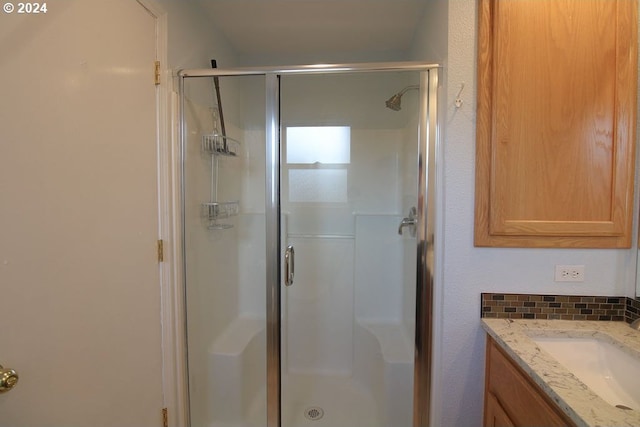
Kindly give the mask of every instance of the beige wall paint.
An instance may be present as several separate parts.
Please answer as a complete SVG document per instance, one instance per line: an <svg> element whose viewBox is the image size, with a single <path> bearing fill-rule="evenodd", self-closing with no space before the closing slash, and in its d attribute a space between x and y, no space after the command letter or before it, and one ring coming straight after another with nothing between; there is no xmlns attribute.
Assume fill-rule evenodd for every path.
<svg viewBox="0 0 640 427"><path fill-rule="evenodd" d="M156 0L167 13L168 21L168 57L169 63L167 68L177 71L184 68L210 68L210 59L218 59L218 67L227 67L237 65L236 55L223 35L216 30L207 19L199 4L193 0Z"/></svg>

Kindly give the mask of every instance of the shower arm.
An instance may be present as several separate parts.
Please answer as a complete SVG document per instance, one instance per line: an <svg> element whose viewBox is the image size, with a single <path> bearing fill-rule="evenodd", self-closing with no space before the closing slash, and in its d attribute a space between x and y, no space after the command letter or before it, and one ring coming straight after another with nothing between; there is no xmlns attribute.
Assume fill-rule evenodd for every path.
<svg viewBox="0 0 640 427"><path fill-rule="evenodd" d="M415 89L419 89L420 86L418 85L411 85L404 88L399 92L395 95L400 96L401 96L406 92L409 90Z"/></svg>

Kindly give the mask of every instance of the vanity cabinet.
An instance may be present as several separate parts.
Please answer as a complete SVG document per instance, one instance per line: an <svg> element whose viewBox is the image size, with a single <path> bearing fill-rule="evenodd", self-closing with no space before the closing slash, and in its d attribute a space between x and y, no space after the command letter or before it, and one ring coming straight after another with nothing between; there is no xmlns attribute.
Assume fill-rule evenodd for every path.
<svg viewBox="0 0 640 427"><path fill-rule="evenodd" d="M634 180L637 79L637 26L638 4L637 0L604 0L584 1L562 0L479 0L478 67L478 95L476 134L476 172L475 245L498 247L550 247L629 248L631 243Z"/></svg>
<svg viewBox="0 0 640 427"><path fill-rule="evenodd" d="M545 394L511 359L495 342L492 338L487 338L485 385L484 426L489 427L544 426L550 427L561 426L576 426L573 422L569 420Z"/></svg>
<svg viewBox="0 0 640 427"><path fill-rule="evenodd" d="M485 397L486 400L485 405L484 427L514 427L516 426L502 407L496 398L492 393L487 393Z"/></svg>

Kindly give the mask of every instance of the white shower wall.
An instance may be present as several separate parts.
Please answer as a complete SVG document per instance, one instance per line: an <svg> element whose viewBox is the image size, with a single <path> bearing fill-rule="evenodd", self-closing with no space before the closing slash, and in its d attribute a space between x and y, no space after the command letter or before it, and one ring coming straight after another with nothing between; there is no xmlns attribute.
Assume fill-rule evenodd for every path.
<svg viewBox="0 0 640 427"><path fill-rule="evenodd" d="M283 245L294 245L296 252L296 277L294 286L283 290L285 359L290 372L350 375L353 358L353 324L355 320L371 324L389 323L401 325L407 297L403 285L407 276L404 271L404 246L413 247L409 262L415 264L415 238L398 236L397 230L402 217L400 210L402 194L401 161L405 129L352 130L352 163L349 169L349 192L353 196L349 207L293 205L284 202L283 231L285 237ZM260 212L240 215L239 240L240 259L254 259L261 265L244 265L239 272L239 314L247 316L257 316L264 314L264 293L256 284L263 286L264 216ZM257 160L243 173L243 188L250 191L263 186L264 167L257 167L263 159L264 148L256 143L250 146L260 154L249 152L247 158ZM244 192L241 207L253 206L254 212L261 208L251 196L245 203ZM409 284L413 276L416 269L409 269ZM409 317L413 316L413 307L409 303Z"/></svg>
<svg viewBox="0 0 640 427"><path fill-rule="evenodd" d="M288 123L311 126L324 125L351 125L351 162L348 167L348 204L292 203L287 200L286 177L283 177L283 209L287 218L287 235L335 235L355 238L359 252L352 257L356 262L355 270L362 283L369 283L378 288L376 292L367 292L367 284L361 287L362 304L356 296L357 316L369 321L402 321L403 314L402 290L378 282L396 282L403 277L401 242L416 242L411 238L400 238L397 233L398 225L411 206L416 206L417 135L416 92L406 94L404 111L394 112L384 107L384 100L389 94L402 88L408 82L400 79L385 84L370 76L368 84L358 83L363 86L357 94L351 94L354 78L345 79L343 86L327 79L325 87L316 83L313 100L304 92L296 99L294 89L282 95L289 107L283 109L283 129ZM245 132L245 143L247 151L243 168L242 191L242 209L252 213L262 213L264 208L264 132L250 130ZM368 110L362 111L361 105L336 106L332 104L333 112L318 111L318 106L329 105L332 98L339 93L348 93L350 99L372 98L371 102L365 99ZM288 110L295 111L295 117L287 116ZM372 266L380 266L379 276Z"/></svg>
<svg viewBox="0 0 640 427"><path fill-rule="evenodd" d="M354 241L352 237L288 237L287 243L294 246L296 253L296 274L293 286L284 290L285 312L286 371L295 374L351 375L353 356L353 268Z"/></svg>
<svg viewBox="0 0 640 427"><path fill-rule="evenodd" d="M398 235L398 226L410 207L417 205L417 90L405 94L403 111L395 112L385 107L384 100L413 82L405 76L355 75L290 79L283 82L282 98L282 133L286 135L286 126L350 126L350 162L347 166L348 174L347 203L295 203L288 200L287 164L283 164L283 209L287 215L286 243L296 247L296 266L305 266L305 270L297 271L294 286L284 291L286 332L284 338L289 369L293 372L333 373L339 375L352 375L354 359L354 328L359 324L369 327L373 332L394 330L412 355L415 308L415 282L416 242L406 230L403 236ZM312 363L319 354L331 354L318 363ZM299 294L308 296L304 302L300 302ZM345 268L346 261L352 263L352 268ZM315 269L306 268L307 264L313 264ZM299 361L307 361L304 369Z"/></svg>
<svg viewBox="0 0 640 427"><path fill-rule="evenodd" d="M265 246L265 217L264 213L265 203L265 134L263 130L257 129L249 129L242 132L243 155L238 170L238 180L241 188L239 196L241 213L238 218L239 258L243 264L238 266L239 281L238 286L240 296L238 309L241 316L265 319L266 309Z"/></svg>
<svg viewBox="0 0 640 427"><path fill-rule="evenodd" d="M237 330L249 331L254 323L240 321L250 311L249 317L260 317L260 312L256 310L261 294L264 302L264 263L253 257L254 253L264 252L264 216L248 214L217 220L234 227L222 230L209 230L207 221L202 217L202 203L213 201L228 201L239 200L242 193L242 173L250 162L244 144L238 157L212 156L201 149L202 136L213 132L217 114L213 107L215 96L213 82L208 79L189 80L185 86L185 115L187 127L185 193L186 247L187 314L189 355L190 414L193 425L208 425L214 414L225 414L214 402L230 405L230 401L219 399L219 389L211 385L222 380L221 372L232 373L228 367L238 363L233 355L234 351L244 348L243 340L250 336L249 332L233 339ZM244 132L239 126L237 94L239 84L235 81L222 81L221 86L227 135L242 141ZM219 350L222 355L212 364L211 354ZM241 399L236 399L239 412L243 408ZM261 282L252 281L251 277L261 277ZM254 385L243 389L256 390ZM252 293L251 298L242 293Z"/></svg>
<svg viewBox="0 0 640 427"><path fill-rule="evenodd" d="M186 106L188 133L186 152L187 157L186 196L186 238L188 243L185 247L187 262L185 271L188 285L187 300L187 314L189 349L189 379L191 407L191 418L194 425L206 425L207 415L207 403L211 398L207 378L208 360L207 356L208 348L237 314L238 295L234 292L234 285L237 281L237 270L233 268L219 268L225 265L235 265L237 256L237 241L232 233L209 233L201 216L201 203L209 201L210 193L211 161L202 155L200 144L202 134L211 132L212 121L210 107L189 101ZM213 311L214 301L226 301L226 304L217 304Z"/></svg>

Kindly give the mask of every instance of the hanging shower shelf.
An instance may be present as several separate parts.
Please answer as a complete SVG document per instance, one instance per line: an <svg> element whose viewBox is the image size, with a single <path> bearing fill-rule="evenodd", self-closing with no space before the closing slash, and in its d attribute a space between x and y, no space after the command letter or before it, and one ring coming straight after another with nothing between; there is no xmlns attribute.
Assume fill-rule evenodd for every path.
<svg viewBox="0 0 640 427"><path fill-rule="evenodd" d="M226 202L218 202L202 203L202 216L208 223L208 229L226 229L234 227L230 224L222 224L217 222L219 219L223 219L238 215L239 211L239 201L230 201Z"/></svg>
<svg viewBox="0 0 640 427"><path fill-rule="evenodd" d="M224 119L222 112L222 107L218 77L214 77L213 82L215 87L215 91L217 103L217 108L212 108L212 114L213 128L211 134L206 134L202 136L202 152L211 155L211 194L209 203L202 203L202 215L207 224L207 228L211 230L228 229L234 226L230 224L219 223L218 220L235 216L239 214L239 201L217 202L218 198L218 156L222 156L237 157L240 153L240 142L226 135ZM212 67L216 68L216 61L212 59Z"/></svg>
<svg viewBox="0 0 640 427"><path fill-rule="evenodd" d="M240 142L230 137L221 134L213 133L215 134L203 135L202 140L202 148L204 152L214 155L231 156L233 157L238 156L240 147Z"/></svg>
<svg viewBox="0 0 640 427"><path fill-rule="evenodd" d="M239 211L239 201L231 201L227 202L218 202L202 203L203 217L211 221L215 221L216 220L238 215Z"/></svg>
<svg viewBox="0 0 640 427"><path fill-rule="evenodd" d="M217 156L238 157L240 150L240 143L236 140L219 133L218 134L215 129L213 134L202 135L202 151L207 154L211 155L211 202L206 203L202 203L202 216L206 222L208 230L219 230L232 228L233 224L226 224L218 222L218 220L238 215L239 211L239 202L235 201L217 202L218 190L218 161Z"/></svg>

